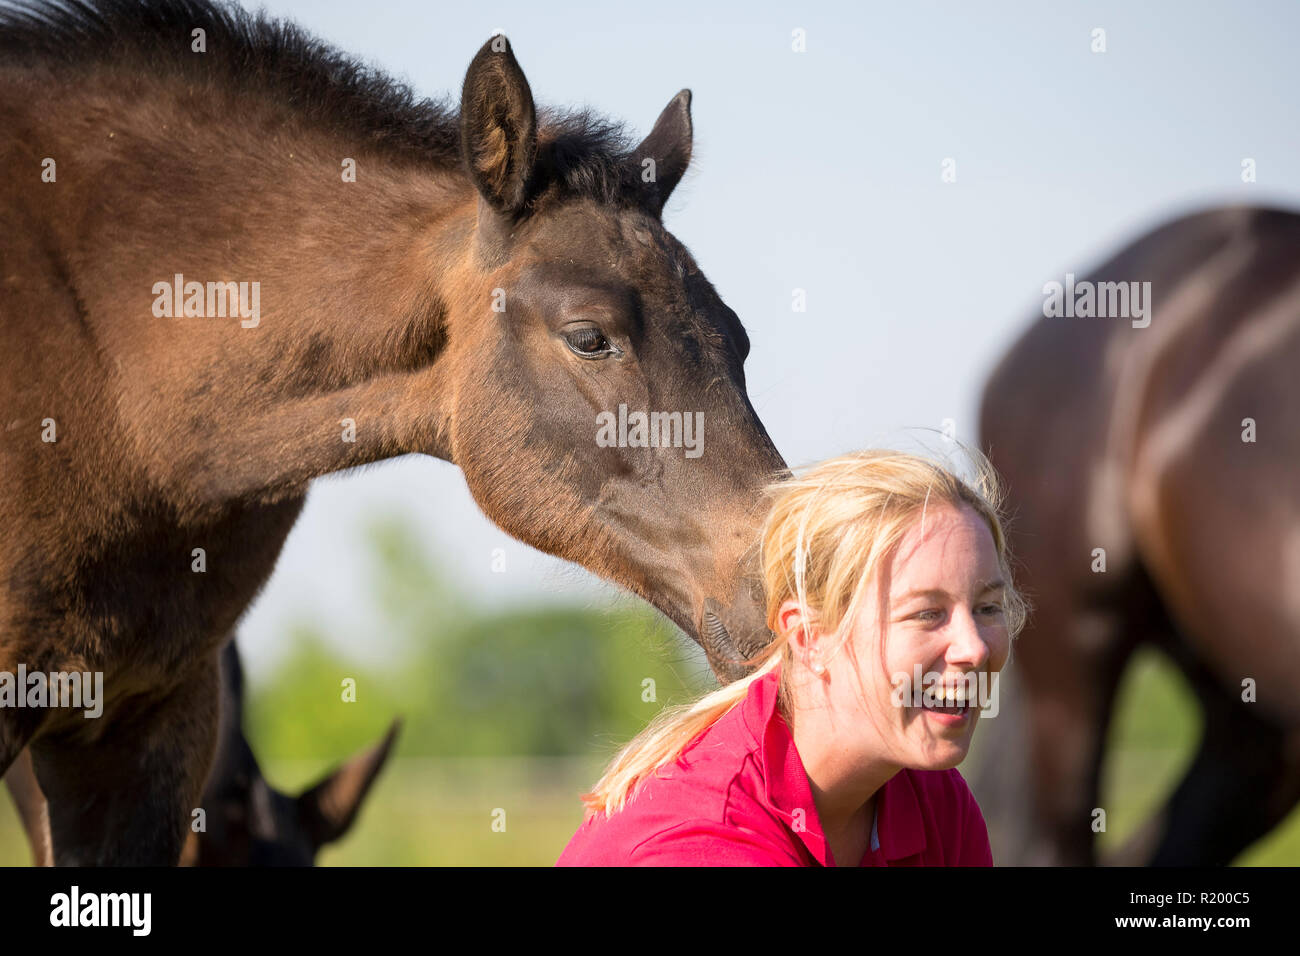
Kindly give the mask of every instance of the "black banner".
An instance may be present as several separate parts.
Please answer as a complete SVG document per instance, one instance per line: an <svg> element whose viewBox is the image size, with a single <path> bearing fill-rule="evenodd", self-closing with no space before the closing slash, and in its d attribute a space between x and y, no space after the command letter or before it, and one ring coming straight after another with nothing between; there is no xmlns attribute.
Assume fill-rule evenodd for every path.
<svg viewBox="0 0 1300 956"><path fill-rule="evenodd" d="M435 870L318 868L295 870L100 870L0 869L0 906L7 943L72 936L131 944L139 940L251 944L271 938L301 942L383 938L452 919L468 927L490 927L494 941L514 930L532 935L576 917L583 926L595 926L605 913L625 923L643 912L647 931L656 935L677 916L692 923L707 899L710 921L725 917L737 932L752 933L762 912L798 921L800 910L822 928L853 920L872 933L895 930L903 937L974 939L966 933L991 934L991 938L1060 941L1101 936L1176 943L1197 936L1225 945L1257 931L1282 932L1292 921L1285 911L1295 871L1263 868L1155 870L1123 869L897 869L860 874L861 907L844 909L842 893L822 898L829 884L785 884L753 872L596 873L577 871L542 873L520 869L464 869L451 874ZM755 911L753 904L777 890L782 895Z"/></svg>

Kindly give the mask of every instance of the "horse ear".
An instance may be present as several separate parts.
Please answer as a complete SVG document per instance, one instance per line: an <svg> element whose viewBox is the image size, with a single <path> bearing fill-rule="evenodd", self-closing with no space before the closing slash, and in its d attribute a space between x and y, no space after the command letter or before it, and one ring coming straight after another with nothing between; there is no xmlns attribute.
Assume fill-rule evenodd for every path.
<svg viewBox="0 0 1300 956"><path fill-rule="evenodd" d="M377 744L352 758L297 798L298 817L305 833L316 848L340 838L352 825L362 802L386 762L401 725L400 718L393 722L384 738Z"/></svg>
<svg viewBox="0 0 1300 956"><path fill-rule="evenodd" d="M523 210L533 176L537 153L536 111L530 88L505 36L497 34L478 51L468 68L462 91L460 123L462 156L472 180L482 196L493 209L514 218Z"/></svg>
<svg viewBox="0 0 1300 956"><path fill-rule="evenodd" d="M647 188L647 203L654 215L660 215L670 195L686 172L691 157L693 132L690 113L691 91L683 88L670 102L660 115L650 133L634 151L633 156L640 169L640 175ZM647 181L648 171L653 168L653 179ZM646 164L647 159L653 160L653 167Z"/></svg>

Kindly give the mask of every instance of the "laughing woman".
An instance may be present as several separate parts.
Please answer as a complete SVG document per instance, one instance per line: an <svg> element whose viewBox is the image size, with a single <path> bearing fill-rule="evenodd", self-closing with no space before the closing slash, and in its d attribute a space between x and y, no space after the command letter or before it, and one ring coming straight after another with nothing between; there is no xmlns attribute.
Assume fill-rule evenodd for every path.
<svg viewBox="0 0 1300 956"><path fill-rule="evenodd" d="M585 800L588 816L559 859L559 865L821 865L826 866L993 865L982 812L959 772L995 674L1004 666L1026 609L1012 582L993 473L979 457L971 484L927 459L898 453L869 451L836 458L776 487L760 545L769 627L776 638L755 660L755 672L685 707L666 711L622 751ZM968 691L967 704L934 703L944 690Z"/></svg>

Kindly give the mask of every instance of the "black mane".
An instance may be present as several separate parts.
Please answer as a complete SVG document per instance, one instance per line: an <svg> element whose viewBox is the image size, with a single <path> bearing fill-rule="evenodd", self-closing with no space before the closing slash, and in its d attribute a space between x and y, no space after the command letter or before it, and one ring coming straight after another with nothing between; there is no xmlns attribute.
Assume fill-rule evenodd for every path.
<svg viewBox="0 0 1300 956"><path fill-rule="evenodd" d="M229 0L20 0L0 7L0 64L37 63L59 69L112 63L138 67L155 74L172 73L218 80L282 99L311 122L360 138L396 157L443 167L460 165L459 109L454 101L419 98L410 87L340 51L291 22L249 12ZM565 193L620 205L638 201L638 185L630 158L634 145L621 124L587 111L538 110L543 175ZM191 32L198 27L205 31L206 53L191 52Z"/></svg>

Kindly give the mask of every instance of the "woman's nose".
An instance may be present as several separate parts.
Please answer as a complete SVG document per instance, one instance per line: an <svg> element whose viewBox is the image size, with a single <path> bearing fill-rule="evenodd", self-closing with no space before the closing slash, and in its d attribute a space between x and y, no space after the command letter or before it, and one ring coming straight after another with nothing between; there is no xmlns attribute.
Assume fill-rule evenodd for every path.
<svg viewBox="0 0 1300 956"><path fill-rule="evenodd" d="M982 636L978 624L968 610L954 615L950 633L951 638L946 659L950 664L968 664L975 668L983 667L990 654L989 646Z"/></svg>

